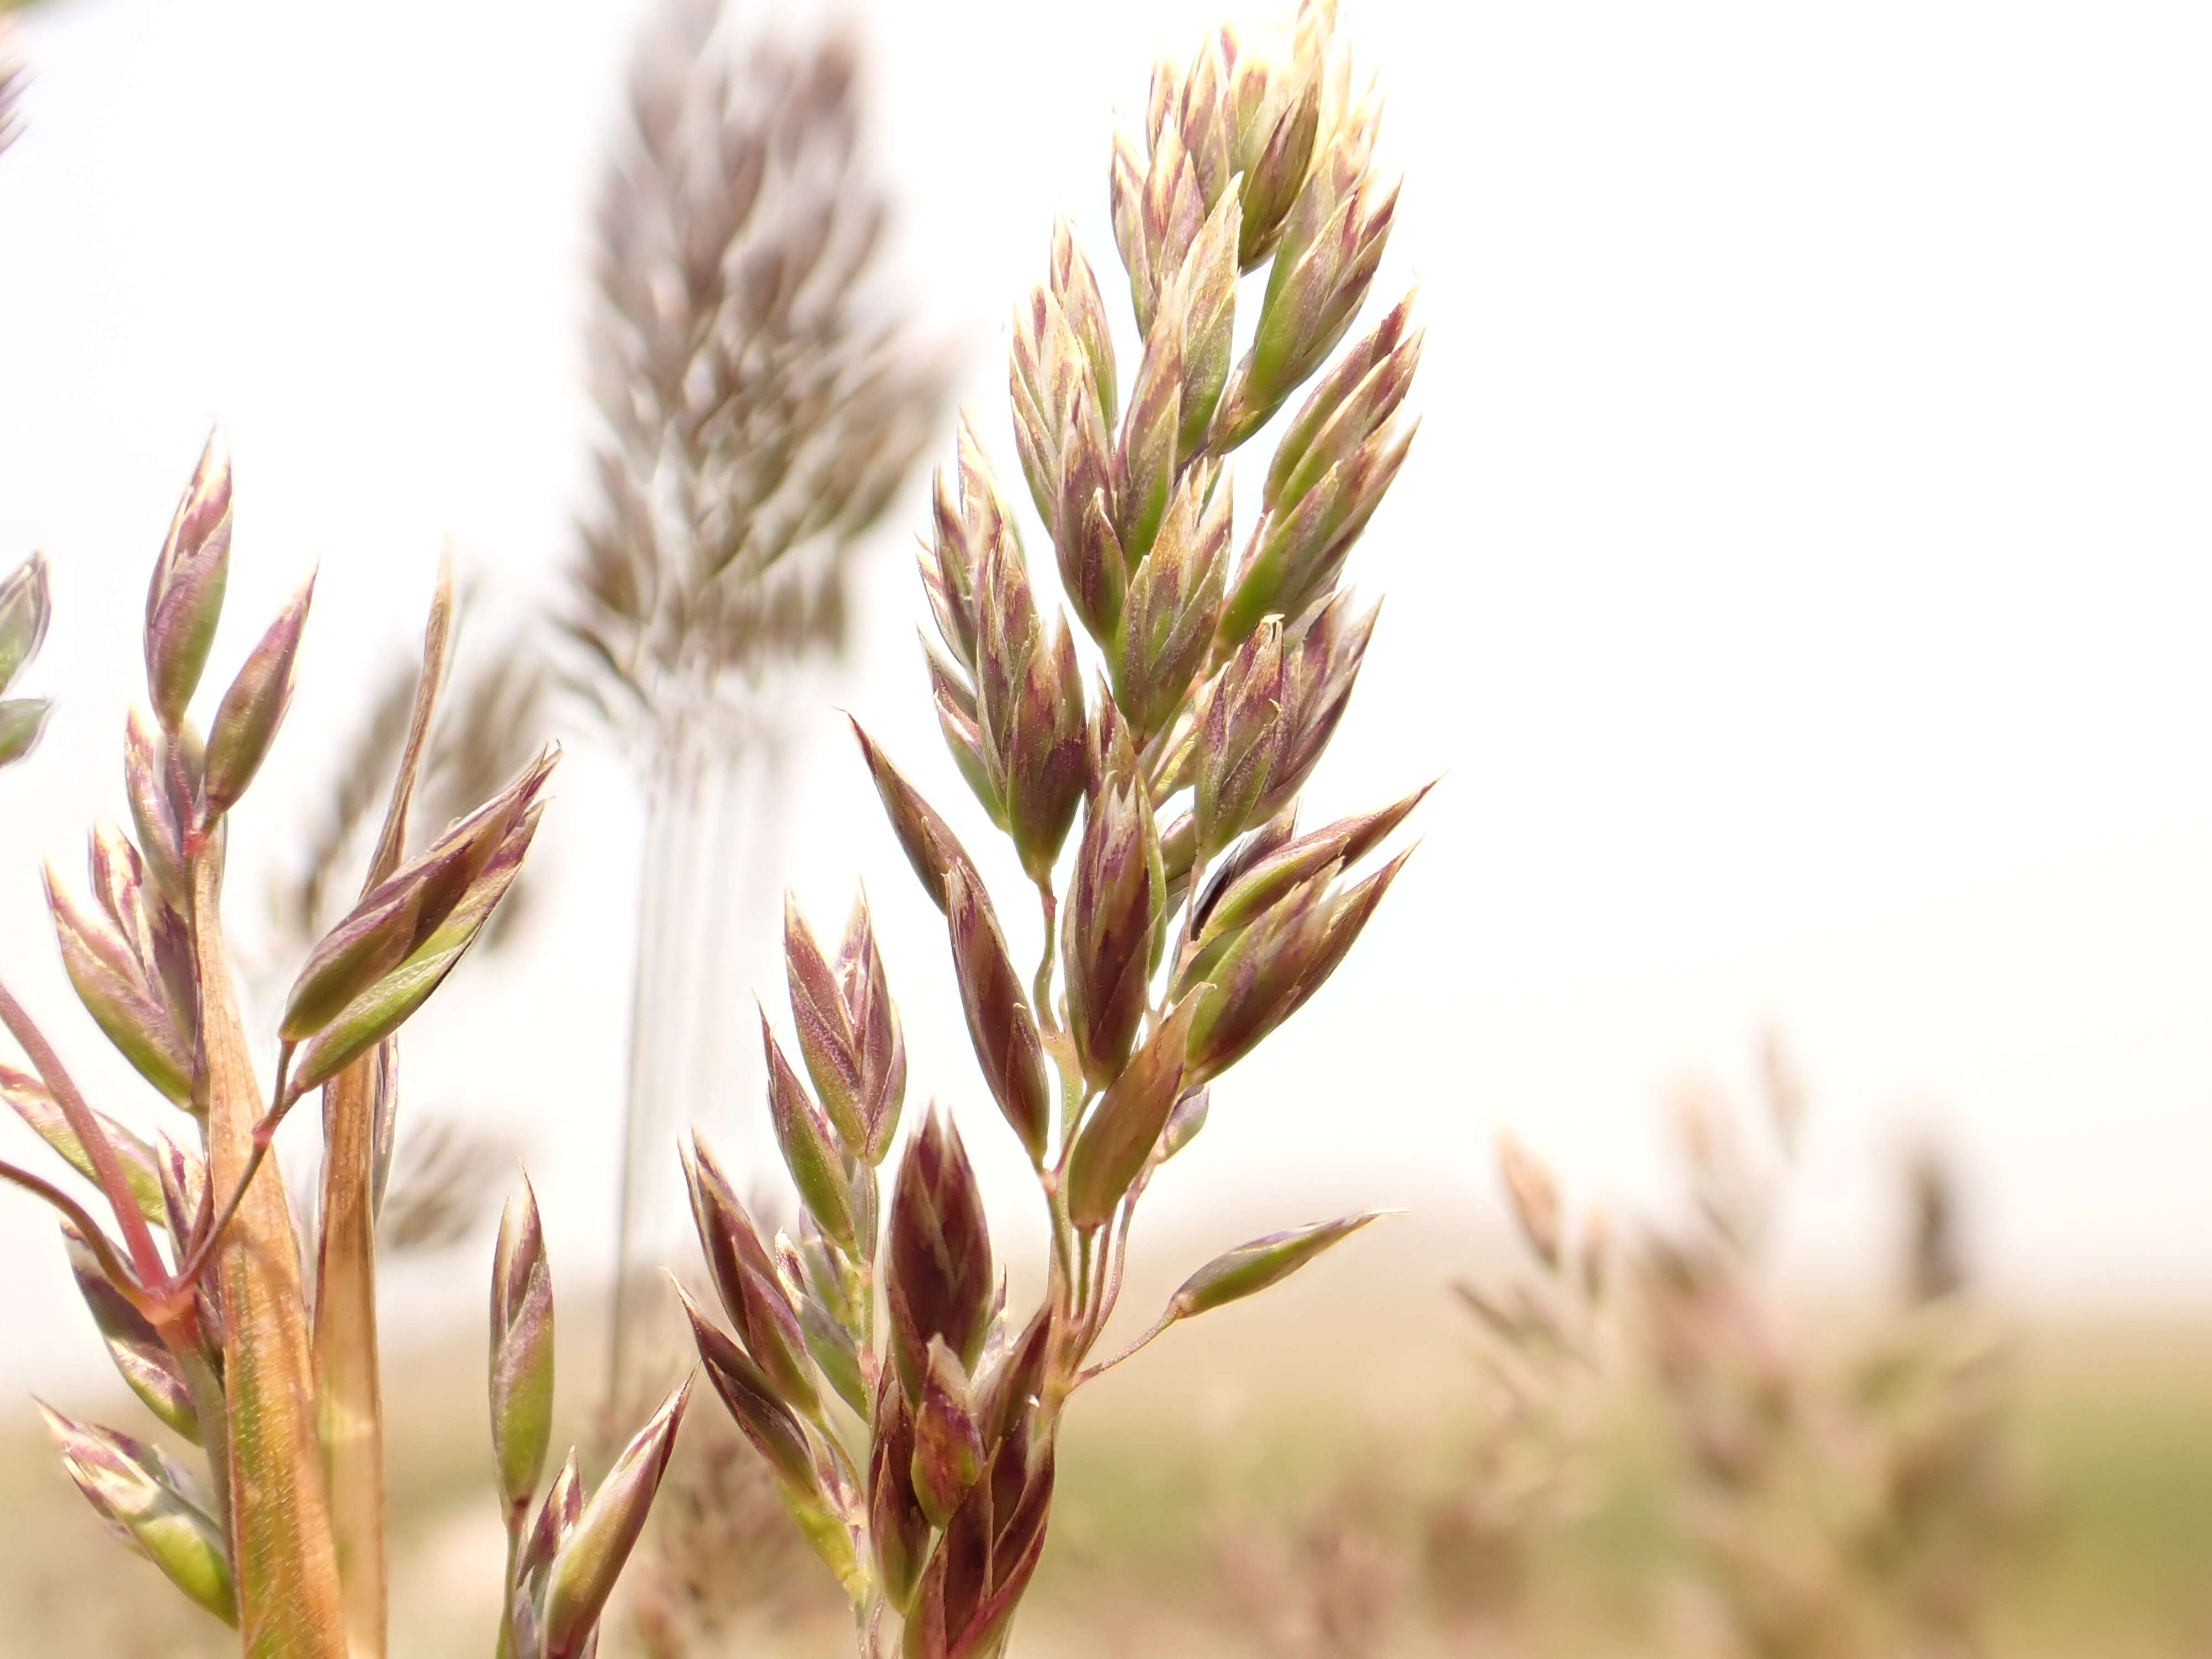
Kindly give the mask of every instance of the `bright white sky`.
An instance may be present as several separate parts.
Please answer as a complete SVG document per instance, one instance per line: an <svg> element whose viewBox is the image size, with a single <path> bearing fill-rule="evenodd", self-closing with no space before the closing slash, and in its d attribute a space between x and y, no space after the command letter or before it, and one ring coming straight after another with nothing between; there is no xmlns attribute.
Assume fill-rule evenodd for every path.
<svg viewBox="0 0 2212 1659"><path fill-rule="evenodd" d="M1390 95L1389 159L1408 179L1386 287L1419 282L1429 337L1415 456L1356 565L1389 604L1351 719L1317 788L1325 809L1370 804L1441 772L1419 854L1349 968L1273 1048L1221 1090L1200 1164L1158 1202L1196 1225L1239 1183L1289 1185L1297 1213L1395 1200L1443 1213L1492 1206L1486 1147L1510 1122L1589 1193L1654 1191L1661 1093L1700 1069L1741 1079L1759 1023L1778 1020L1812 1084L1815 1116L1797 1245L1814 1267L1865 1267L1887 1243L1887 1161L1925 1125L1969 1161L1980 1252L2006 1290L2043 1304L2204 1302L2212 1292L2212 106L2202 95L2212 14L2187 4L1470 4L1345 0L1346 23ZM210 419L233 432L242 522L222 666L313 559L323 577L295 720L240 827L245 849L275 840L362 671L411 637L440 540L451 532L522 602L550 590L585 483L577 344L590 192L638 2L398 0L365 10L248 0L77 0L33 20L27 134L0 167L0 556L50 551L60 609L42 680L63 702L43 758L9 780L0 831L0 927L9 965L112 1095L131 1085L67 1001L35 899L39 855L75 865L85 822L120 807L112 773L146 570ZM1212 0L1044 7L1007 0L876 3L880 135L906 195L901 257L930 316L971 349L970 391L1006 462L1002 319L1041 266L1052 213L1070 212L1103 266L1108 119L1139 104L1154 52L1187 52L1217 13ZM524 1126L568 1273L606 1252L637 818L618 764L583 752L564 771L533 963L427 1015L409 1070L421 1094ZM883 914L919 1071L994 1143L944 979L942 947L824 707L791 867L809 908L834 918L861 873ZM893 515L859 661L836 690L951 805L963 805L926 713L904 543L920 498ZM46 1267L9 1274L41 1372L81 1348L82 1316ZM0 1249L51 1235L15 1204L0 1206Z"/></svg>

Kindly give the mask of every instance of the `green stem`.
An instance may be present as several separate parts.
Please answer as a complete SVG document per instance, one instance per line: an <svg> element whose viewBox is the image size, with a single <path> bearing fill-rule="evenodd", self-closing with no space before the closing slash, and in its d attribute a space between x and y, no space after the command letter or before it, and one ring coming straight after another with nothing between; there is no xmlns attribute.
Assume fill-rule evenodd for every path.
<svg viewBox="0 0 2212 1659"><path fill-rule="evenodd" d="M228 1402L222 1382L199 1344L172 1344L171 1349L185 1382L198 1423L216 1504L216 1516L228 1537L230 1524L230 1499Z"/></svg>
<svg viewBox="0 0 2212 1659"><path fill-rule="evenodd" d="M1131 1344L1108 1359L1086 1368L1077 1376L1077 1386L1086 1383L1132 1358L1159 1336L1181 1316L1172 1303L1156 1322Z"/></svg>
<svg viewBox="0 0 2212 1659"><path fill-rule="evenodd" d="M222 940L220 921L221 860L218 842L195 857L189 922L199 976L210 1188L247 1185L218 1258L224 1313L223 1381L229 1407L231 1535L245 1659L349 1659L337 1559L314 1418L314 1387L298 1243L287 1197L276 1179L244 1183L249 1158L266 1149L267 1127Z"/></svg>
<svg viewBox="0 0 2212 1659"><path fill-rule="evenodd" d="M1102 1335L1119 1302L1127 1261L1127 1243L1136 1205L1146 1179L1142 1176L1123 1200L1100 1264L1099 1289L1077 1358L1079 1363Z"/></svg>
<svg viewBox="0 0 2212 1659"><path fill-rule="evenodd" d="M1181 941L1176 950L1174 970L1169 976L1166 983L1170 988L1179 979L1196 950L1197 914L1203 888L1208 873L1210 860L1202 854L1194 860L1186 891ZM1167 1012L1164 1000L1155 1014L1163 1018Z"/></svg>
<svg viewBox="0 0 2212 1659"><path fill-rule="evenodd" d="M1032 991L1036 1016L1041 1029L1047 1030L1058 1030L1051 1006L1051 984L1056 940L1057 899L1048 881L1042 879L1036 883L1040 901L1042 927L1042 946Z"/></svg>
<svg viewBox="0 0 2212 1659"><path fill-rule="evenodd" d="M228 1224L234 1217L273 1142L274 1135L300 1096L287 1097L287 1078L294 1046L287 1042L280 1048L275 1094L270 1107L254 1124L252 1146L240 1175L226 1202L169 1280L172 1296L188 1291L209 1261Z"/></svg>
<svg viewBox="0 0 2212 1659"><path fill-rule="evenodd" d="M529 1503L527 1498L510 1506L507 1519L506 1564L502 1579L504 1589L495 1659L518 1659L514 1617L516 1573L522 1529L528 1517Z"/></svg>

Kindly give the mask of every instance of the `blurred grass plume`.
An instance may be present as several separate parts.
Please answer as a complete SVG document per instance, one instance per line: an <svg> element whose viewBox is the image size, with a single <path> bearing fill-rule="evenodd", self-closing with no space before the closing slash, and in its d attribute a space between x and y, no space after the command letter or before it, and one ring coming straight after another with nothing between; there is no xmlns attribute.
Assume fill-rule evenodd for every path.
<svg viewBox="0 0 2212 1659"><path fill-rule="evenodd" d="M787 752L799 722L798 670L843 651L857 556L938 427L950 364L921 339L884 254L891 206L865 139L865 76L858 38L842 30L800 39L764 7L663 0L637 35L625 112L601 185L588 362L599 424L596 497L582 517L562 626L579 651L571 679L641 775L648 813L635 963L611 1398L623 1401L655 1388L680 1351L650 1267L680 1240L682 1200L669 1144L752 1075L720 1029L735 949L768 936Z"/></svg>

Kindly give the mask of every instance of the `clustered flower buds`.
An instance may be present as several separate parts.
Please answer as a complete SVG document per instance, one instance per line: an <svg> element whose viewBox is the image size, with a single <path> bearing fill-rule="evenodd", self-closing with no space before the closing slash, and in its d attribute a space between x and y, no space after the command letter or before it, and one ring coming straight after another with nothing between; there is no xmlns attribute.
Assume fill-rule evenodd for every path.
<svg viewBox="0 0 2212 1659"><path fill-rule="evenodd" d="M170 528L149 592L144 635L149 707L131 713L123 745L131 826L95 825L82 893L49 868L46 889L64 966L87 1012L159 1097L186 1115L150 1142L88 1103L28 1012L0 987L0 1016L32 1066L0 1066L0 1096L59 1159L101 1193L114 1234L60 1184L5 1162L0 1176L55 1207L75 1279L119 1376L166 1429L206 1451L207 1475L136 1437L46 1412L65 1468L108 1528L210 1613L238 1627L245 1651L325 1659L383 1650L382 1494L340 1489L339 1463L375 1425L374 1325L343 1330L320 1296L311 1339L303 1278L311 1268L332 1289L332 1205L322 1206L322 1236L303 1251L268 1147L287 1110L325 1085L376 1120L349 1164L328 1144L324 1192L349 1194L369 1252L394 1100L392 1038L477 939L519 871L542 813L552 752L406 863L405 820L441 678L451 587L441 587L394 806L365 897L308 955L283 1011L276 1086L265 1105L249 1057L219 925L224 825L270 753L289 700L313 584L303 585L246 654L202 735L189 714L218 632L232 542L232 476L220 437L210 440ZM496 1472L513 1549L501 1646L505 1659L584 1659L597 1649L599 1620L665 1469L689 1387L671 1395L586 1503L573 1458L538 1500L548 1450L553 1378L552 1297L537 1210L526 1184L503 1221L493 1274L490 1404ZM888 1143L903 1083L904 1052L864 921L812 982L824 1001L809 1054L851 1085L842 1101ZM0 582L0 692L35 654L48 621L47 572L36 559ZM0 701L0 764L27 754L46 717L43 702ZM367 1379L368 1392L343 1393L342 1366Z"/></svg>
<svg viewBox="0 0 2212 1659"><path fill-rule="evenodd" d="M279 1036L301 1048L289 1088L295 1094L318 1086L387 1036L431 994L472 944L519 872L544 808L539 796L558 756L550 750L530 764L500 795L453 826L421 856L368 894L312 951L287 1000Z"/></svg>
<svg viewBox="0 0 2212 1659"><path fill-rule="evenodd" d="M120 1432L82 1424L43 1404L40 1410L59 1449L63 1466L115 1537L154 1563L192 1601L230 1626L239 1618L232 1565L214 1497L190 1468L151 1444Z"/></svg>
<svg viewBox="0 0 2212 1659"><path fill-rule="evenodd" d="M535 1195L526 1181L512 1197L501 1220L492 1281L490 1394L493 1444L510 1542L510 1570L501 1638L501 1659L586 1659L597 1650L600 1617L642 1529L673 1449L690 1389L688 1380L669 1396L621 1453L589 1501L586 1501L573 1449L532 1514L550 1442L553 1389L553 1304Z"/></svg>
<svg viewBox="0 0 2212 1659"><path fill-rule="evenodd" d="M1071 633L1062 620L1047 629L1037 611L1027 568L1008 511L970 431L963 428L957 486L940 474L936 485L936 540L923 555L923 575L945 648L929 653L939 719L957 762L994 821L1011 834L1032 878L1046 879L1073 821L1083 790L1082 692Z"/></svg>
<svg viewBox="0 0 2212 1659"><path fill-rule="evenodd" d="M51 865L46 873L46 890L64 964L82 1002L117 1048L173 1103L190 1107L193 1098L194 1057L188 1044L197 1022L196 978L184 921L175 910L149 889L144 862L118 829L102 823L92 834L89 864L98 908L88 908L69 893Z"/></svg>
<svg viewBox="0 0 2212 1659"><path fill-rule="evenodd" d="M1300 833L1296 798L1341 720L1375 623L1342 584L1347 561L1402 464L1413 428L1401 416L1419 350L1404 303L1330 364L1372 285L1395 197L1371 174L1376 106L1352 95L1328 0L1304 0L1288 58L1275 63L1224 32L1189 67L1156 73L1142 137L1115 149L1112 211L1142 349L1123 389L1101 288L1071 228L1054 227L1044 278L1016 312L1008 372L1015 450L1073 617L1046 614L1012 506L969 420L936 484L920 563L935 635L924 641L935 712L957 769L1036 888L1045 939L1033 973L1016 965L1019 939L955 830L864 731L854 730L897 842L940 911L981 1085L1036 1169L1052 1225L1043 1299L1026 1314L1011 1310L975 1175L951 1112L933 1105L908 1141L879 1204L906 1062L864 908L834 963L794 908L785 929L798 1064L768 1026L769 1112L802 1206L795 1235L764 1237L703 1145L685 1163L719 1319L685 1297L709 1381L774 1474L790 1513L854 1601L866 1659L979 1659L999 1653L1046 1535L1059 1420L1069 1396L1112 1363L1091 1358L1120 1293L1132 1215L1148 1183L1204 1129L1218 1080L1316 994L1365 927L1407 855L1367 866L1421 798ZM1252 1241L1194 1273L1146 1337L1274 1285L1374 1218L1363 1214ZM1271 463L1242 556L1234 549L1234 453L1310 381ZM1237 356L1239 278L1254 273L1251 347Z"/></svg>

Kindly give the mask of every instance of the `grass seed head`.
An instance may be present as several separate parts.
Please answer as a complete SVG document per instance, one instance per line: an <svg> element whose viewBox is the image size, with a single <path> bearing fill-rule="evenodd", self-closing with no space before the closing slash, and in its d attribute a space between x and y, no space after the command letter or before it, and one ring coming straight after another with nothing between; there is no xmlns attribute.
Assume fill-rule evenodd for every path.
<svg viewBox="0 0 2212 1659"><path fill-rule="evenodd" d="M1374 110L1349 96L1326 0L1307 0L1288 56L1270 59L1224 33L1188 64L1158 68L1139 134L1114 145L1109 206L1143 350L1125 380L1097 280L1066 223L1055 227L1042 279L1016 309L1007 374L1016 453L1054 554L1070 617L1041 593L974 422L963 419L953 463L938 474L920 569L936 637L925 642L933 706L956 766L1036 890L1044 938L1033 975L1017 969L994 898L956 833L864 732L854 729L897 841L946 923L953 972L982 1080L1035 1167L1052 1224L1043 1299L1025 1318L1009 1314L970 1165L947 1115L929 1113L893 1176L876 1319L875 1164L889 1148L878 1079L903 1079L904 1053L879 969L832 966L802 922L786 928L793 1014L822 1116L793 1171L819 1226L777 1255L781 1281L821 1379L863 1417L865 1457L826 1429L792 1514L851 1590L868 1659L998 1654L1043 1541L1059 1417L1073 1391L1176 1322L1267 1288L1366 1223L1361 1216L1256 1241L1199 1271L1133 1348L1091 1364L1122 1286L1131 1217L1152 1174L1204 1127L1214 1078L1277 1030L1334 971L1404 862L1358 874L1421 796L1297 837L1295 798L1340 722L1374 623L1344 597L1342 570L1403 458L1402 409L1419 349L1402 306L1325 373L1371 283L1395 199L1370 178ZM799 1381L773 1374L788 1337L700 1333L701 1353L749 1434L796 1480ZM1273 469L1255 540L1232 581L1233 452L1318 373ZM719 1282L744 1252L695 1174L695 1212ZM772 1064L771 1111L788 1152L811 1105L794 1070ZM1237 358L1238 276L1270 263L1250 352ZM1106 672L1093 688L1080 677L1075 624L1100 647ZM853 1227L822 1215L817 1189L852 1199ZM1062 889L1061 854L1079 808L1083 824Z"/></svg>

